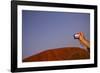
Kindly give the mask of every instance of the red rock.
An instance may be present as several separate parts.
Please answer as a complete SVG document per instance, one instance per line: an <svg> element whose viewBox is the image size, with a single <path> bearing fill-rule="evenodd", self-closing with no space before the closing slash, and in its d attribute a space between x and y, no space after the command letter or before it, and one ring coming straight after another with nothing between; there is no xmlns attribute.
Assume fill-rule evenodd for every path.
<svg viewBox="0 0 100 73"><path fill-rule="evenodd" d="M62 48L58 48L44 51L35 55L31 56L27 58L23 59L23 62L29 62L42 61L52 61L65 60L76 60L85 59L89 59L90 57L90 56L89 52L81 48L77 47L66 47Z"/></svg>

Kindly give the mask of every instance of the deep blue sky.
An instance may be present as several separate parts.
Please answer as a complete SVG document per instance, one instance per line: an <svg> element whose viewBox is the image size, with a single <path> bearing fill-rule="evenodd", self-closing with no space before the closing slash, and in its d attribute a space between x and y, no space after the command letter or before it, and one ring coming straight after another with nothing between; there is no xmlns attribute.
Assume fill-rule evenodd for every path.
<svg viewBox="0 0 100 73"><path fill-rule="evenodd" d="M70 47L68 46L72 47L75 46L80 47L79 42L73 38L73 34L77 33L78 32L84 32L87 39L89 40L90 38L90 15L87 13L79 13L63 12L53 12L41 11L37 11L23 10L22 13L22 54L23 58L27 57L40 52L48 49L52 49L62 47Z"/></svg>

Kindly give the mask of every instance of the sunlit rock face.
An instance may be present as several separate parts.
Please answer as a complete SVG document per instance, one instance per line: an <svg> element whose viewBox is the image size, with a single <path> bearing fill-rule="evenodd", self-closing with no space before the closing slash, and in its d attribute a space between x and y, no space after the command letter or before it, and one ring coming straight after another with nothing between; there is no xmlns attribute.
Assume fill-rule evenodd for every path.
<svg viewBox="0 0 100 73"><path fill-rule="evenodd" d="M23 62L30 62L43 61L52 61L65 60L76 60L85 59L89 59L90 57L90 53L86 50L82 48L76 47L66 47L62 48L56 48L51 50L47 50L39 53L35 55L30 56L24 59L23 58Z"/></svg>

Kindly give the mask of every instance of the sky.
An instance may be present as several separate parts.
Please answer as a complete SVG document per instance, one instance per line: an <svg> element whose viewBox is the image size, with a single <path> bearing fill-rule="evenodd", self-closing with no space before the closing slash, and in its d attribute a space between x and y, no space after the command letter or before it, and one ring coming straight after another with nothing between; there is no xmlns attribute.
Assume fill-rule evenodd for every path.
<svg viewBox="0 0 100 73"><path fill-rule="evenodd" d="M82 13L68 12L55 12L45 11L23 10L22 13L22 58L24 58L28 57L32 55L34 55L45 50L57 48L66 47L82 47L78 41L73 38L73 35L78 32L84 32L85 36L89 41L90 37L90 14L86 13Z"/></svg>

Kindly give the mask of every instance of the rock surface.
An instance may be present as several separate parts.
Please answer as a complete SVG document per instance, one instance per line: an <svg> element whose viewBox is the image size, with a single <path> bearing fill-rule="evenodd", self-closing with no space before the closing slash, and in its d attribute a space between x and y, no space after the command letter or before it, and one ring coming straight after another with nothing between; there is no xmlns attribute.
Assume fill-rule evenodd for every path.
<svg viewBox="0 0 100 73"><path fill-rule="evenodd" d="M24 59L23 58L23 62L29 62L42 61L52 61L65 60L76 60L85 59L89 59L90 57L90 53L87 51L81 48L77 47L65 47L63 48L57 48L49 50L44 51L32 56L28 57Z"/></svg>

